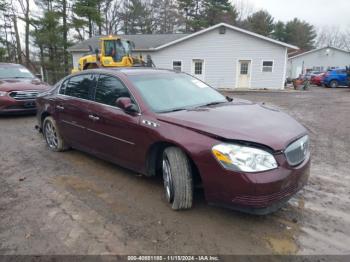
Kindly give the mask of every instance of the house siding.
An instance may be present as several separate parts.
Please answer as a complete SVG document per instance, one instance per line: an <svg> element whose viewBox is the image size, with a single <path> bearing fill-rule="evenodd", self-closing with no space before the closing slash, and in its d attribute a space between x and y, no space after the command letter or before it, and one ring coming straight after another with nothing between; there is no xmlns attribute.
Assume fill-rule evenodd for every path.
<svg viewBox="0 0 350 262"><path fill-rule="evenodd" d="M238 60L251 60L251 75L250 88L259 89L265 88L270 89L280 89L284 88L284 79L286 68L287 48L246 34L229 29L227 29L225 34L219 34L219 28L206 33L153 52L142 52L143 58L149 53L157 67L162 68L172 69L172 61L177 60L182 61L182 71L188 73L192 74L192 59L203 59L205 64L204 80L212 86L218 88L232 89L237 86ZM273 72L262 72L262 64L263 60L274 61Z"/></svg>
<svg viewBox="0 0 350 262"><path fill-rule="evenodd" d="M327 56L326 49L328 48L324 48L317 51L296 57L294 58L292 57L288 59L288 69L287 71L288 77L294 78L298 77L301 73L302 68L307 69L311 69L314 67L322 67L326 70L331 67L344 67L350 64L350 53L331 48L329 48L330 51Z"/></svg>

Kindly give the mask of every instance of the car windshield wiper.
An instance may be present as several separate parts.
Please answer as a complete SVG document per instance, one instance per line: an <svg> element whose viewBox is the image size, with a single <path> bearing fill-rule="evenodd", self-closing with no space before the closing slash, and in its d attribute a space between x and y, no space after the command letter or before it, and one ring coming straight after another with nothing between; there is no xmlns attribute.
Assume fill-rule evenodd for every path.
<svg viewBox="0 0 350 262"><path fill-rule="evenodd" d="M12 77L8 77L11 78L27 78L31 79L32 77L16 76Z"/></svg>
<svg viewBox="0 0 350 262"><path fill-rule="evenodd" d="M225 103L228 101L217 101L215 102L211 102L203 105L197 106L199 107L203 107L215 105Z"/></svg>
<svg viewBox="0 0 350 262"><path fill-rule="evenodd" d="M187 108L175 108L177 109L173 109L164 111L160 111L159 113L167 113L180 111L187 110Z"/></svg>

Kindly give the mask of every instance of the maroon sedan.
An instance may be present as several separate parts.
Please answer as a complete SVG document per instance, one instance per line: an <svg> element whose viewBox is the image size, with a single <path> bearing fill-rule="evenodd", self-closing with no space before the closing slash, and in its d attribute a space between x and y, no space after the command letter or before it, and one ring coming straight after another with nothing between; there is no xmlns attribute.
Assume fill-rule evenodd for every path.
<svg viewBox="0 0 350 262"><path fill-rule="evenodd" d="M43 83L37 78L27 69L21 65L18 64L0 63L0 114L17 113L35 113L36 110L35 99L38 94L45 91L49 89L49 86Z"/></svg>
<svg viewBox="0 0 350 262"><path fill-rule="evenodd" d="M39 128L43 133L49 148L54 151L61 151L71 148L82 150L148 176L162 175L167 200L175 210L192 208L194 185L202 184L207 202L257 214L265 214L276 210L306 184L309 174L310 160L308 131L290 116L266 105L225 97L201 81L186 74L166 70L154 69L128 68L124 69L90 70L66 77L49 92L37 98Z"/></svg>

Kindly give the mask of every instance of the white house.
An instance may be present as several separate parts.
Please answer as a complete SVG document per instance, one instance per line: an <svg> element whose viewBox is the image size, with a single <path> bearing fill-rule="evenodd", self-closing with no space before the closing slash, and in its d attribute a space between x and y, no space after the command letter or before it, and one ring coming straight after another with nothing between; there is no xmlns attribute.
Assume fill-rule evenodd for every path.
<svg viewBox="0 0 350 262"><path fill-rule="evenodd" d="M293 56L288 59L288 68L287 73L288 77L295 78L309 70L316 71L323 71L334 68L341 67L350 66L350 52L340 49L332 47L324 47L322 48L316 49Z"/></svg>
<svg viewBox="0 0 350 262"><path fill-rule="evenodd" d="M283 89L286 77L287 63L287 51L291 49L297 50L297 47L236 27L223 23L221 23L192 34L172 34L126 35L122 37L135 42L135 53L140 54L144 57L151 55L153 62L157 67L178 70L189 73L205 81L215 88L220 88L231 89L235 88L270 89ZM73 58L73 62L76 67L79 58L89 50L89 44L93 49L98 47L98 37L94 37L70 48Z"/></svg>

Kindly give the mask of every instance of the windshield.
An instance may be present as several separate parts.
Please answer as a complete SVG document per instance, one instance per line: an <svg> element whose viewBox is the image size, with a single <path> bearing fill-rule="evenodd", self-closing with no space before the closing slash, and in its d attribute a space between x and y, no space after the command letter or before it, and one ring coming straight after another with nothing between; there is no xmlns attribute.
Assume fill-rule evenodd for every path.
<svg viewBox="0 0 350 262"><path fill-rule="evenodd" d="M113 58L114 62L120 62L124 56L126 56L130 55L131 50L130 45L127 41L118 39L119 40L106 40L104 41L105 49L105 54L106 56L110 56Z"/></svg>
<svg viewBox="0 0 350 262"><path fill-rule="evenodd" d="M0 67L0 78L4 79L5 77L6 79L13 78L35 78L31 72L27 69L21 66L2 66L4 67Z"/></svg>
<svg viewBox="0 0 350 262"><path fill-rule="evenodd" d="M203 82L186 74L168 72L170 73L163 73L147 75L140 75L130 76L131 80L141 94L142 97L153 111L158 113L167 112L184 109L188 109L213 103L220 103L227 102L225 97Z"/></svg>

